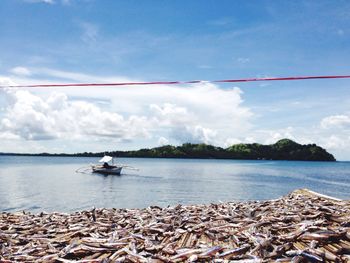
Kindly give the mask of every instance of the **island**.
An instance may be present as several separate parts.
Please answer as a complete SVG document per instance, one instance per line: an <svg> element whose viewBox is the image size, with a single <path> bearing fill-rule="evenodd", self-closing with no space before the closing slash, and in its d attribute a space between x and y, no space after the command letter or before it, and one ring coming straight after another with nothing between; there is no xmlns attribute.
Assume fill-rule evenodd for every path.
<svg viewBox="0 0 350 263"><path fill-rule="evenodd" d="M168 145L147 149L149 148L131 151L110 151L94 153L89 152L70 154L61 153L57 154L44 153L36 154L22 154L6 153L6 155L46 156L67 156L90 157L99 157L105 155L120 157L158 158L186 158L209 159L217 159L260 160L287 160L310 161L336 161L334 156L321 147L314 144L303 145L289 139L282 139L273 144L267 145L256 143L243 144L243 143L233 145L227 148L224 148L206 144L199 144L187 143L177 146Z"/></svg>

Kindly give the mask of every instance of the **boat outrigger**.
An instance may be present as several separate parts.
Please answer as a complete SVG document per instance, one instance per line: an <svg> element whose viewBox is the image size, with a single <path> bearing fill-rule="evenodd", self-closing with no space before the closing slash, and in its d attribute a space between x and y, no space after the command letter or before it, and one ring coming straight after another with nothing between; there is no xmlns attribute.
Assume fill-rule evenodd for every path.
<svg viewBox="0 0 350 263"><path fill-rule="evenodd" d="M99 160L100 163L104 163L101 165L93 165L91 166L92 172L104 174L107 174L120 175L122 170L123 166L115 165L113 159L113 157L109 156L104 156L103 158ZM112 165L108 163L112 161Z"/></svg>

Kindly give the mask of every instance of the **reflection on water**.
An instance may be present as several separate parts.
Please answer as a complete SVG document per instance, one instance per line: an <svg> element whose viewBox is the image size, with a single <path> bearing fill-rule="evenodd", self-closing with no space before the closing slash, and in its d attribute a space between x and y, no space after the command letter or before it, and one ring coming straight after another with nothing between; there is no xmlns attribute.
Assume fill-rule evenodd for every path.
<svg viewBox="0 0 350 263"><path fill-rule="evenodd" d="M68 212L96 207L139 208L154 205L166 206L175 204L206 203L222 201L247 200L257 199L259 200L276 198L298 188L308 188L329 195L341 198L350 199L350 162L329 163L321 162L256 161L156 159L120 158L119 162L140 168L140 171L124 170L121 176L75 173L76 169L95 162L96 158L44 157L24 157L0 156L0 211L9 211L28 210L36 212L44 210Z"/></svg>

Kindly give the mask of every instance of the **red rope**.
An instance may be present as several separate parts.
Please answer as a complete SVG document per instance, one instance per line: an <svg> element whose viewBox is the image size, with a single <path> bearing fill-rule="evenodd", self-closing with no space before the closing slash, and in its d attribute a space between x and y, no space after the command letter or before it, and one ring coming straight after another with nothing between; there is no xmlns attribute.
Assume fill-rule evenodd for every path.
<svg viewBox="0 0 350 263"><path fill-rule="evenodd" d="M168 85L177 84L192 84L204 82L217 83L224 83L245 82L268 81L276 81L297 80L320 79L331 79L350 78L350 75L334 75L332 76L303 76L293 77L257 78L235 79L216 80L210 81L193 80L191 81L164 81L142 82L128 82L106 83L80 83L58 84L43 84L21 85L1 85L0 88L21 88L28 87L26 88L43 87L71 87L75 86L75 87L98 86L115 86L138 85L159 85L164 84Z"/></svg>

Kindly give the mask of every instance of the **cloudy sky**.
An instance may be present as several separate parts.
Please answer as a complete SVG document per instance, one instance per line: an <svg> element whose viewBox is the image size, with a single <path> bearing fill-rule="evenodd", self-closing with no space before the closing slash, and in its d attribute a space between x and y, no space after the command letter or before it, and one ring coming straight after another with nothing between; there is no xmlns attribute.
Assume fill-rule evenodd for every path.
<svg viewBox="0 0 350 263"><path fill-rule="evenodd" d="M21 84L186 80L208 80L253 77L268 77L308 75L350 75L350 1L216 1L212 0L170 1L24 0L0 0L0 85ZM273 143L280 138L290 138L302 143L317 143L331 152L340 160L350 160L350 79L319 80L225 84L170 85L152 86L38 88L0 89L0 152L75 152L136 149L167 144L177 145L186 142L203 142L225 147L238 142Z"/></svg>

